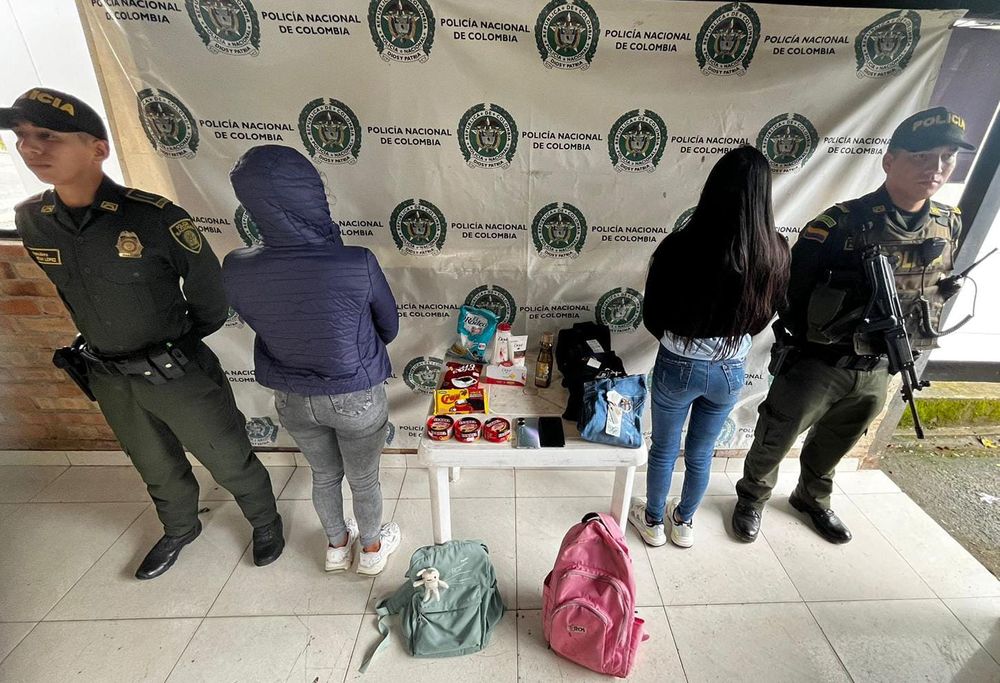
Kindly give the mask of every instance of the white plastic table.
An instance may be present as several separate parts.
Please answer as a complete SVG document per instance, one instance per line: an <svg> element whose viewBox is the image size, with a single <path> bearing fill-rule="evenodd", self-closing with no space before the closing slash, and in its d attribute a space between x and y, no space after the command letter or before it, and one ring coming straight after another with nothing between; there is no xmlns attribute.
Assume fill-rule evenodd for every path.
<svg viewBox="0 0 1000 683"><path fill-rule="evenodd" d="M627 515L636 468L646 463L648 454L645 443L636 449L609 446L581 440L574 423L563 421L566 440L565 446L533 449L515 449L511 443L494 444L482 439L468 445L455 440L433 441L423 434L417 452L419 462L428 468L434 542L442 543L451 539L450 482L458 481L461 468L504 468L564 469L615 468L615 473L610 514L624 527ZM489 415L475 414L480 420L499 415L513 422L516 417L558 415L562 412L566 392L553 388L540 391L495 385L491 387Z"/></svg>

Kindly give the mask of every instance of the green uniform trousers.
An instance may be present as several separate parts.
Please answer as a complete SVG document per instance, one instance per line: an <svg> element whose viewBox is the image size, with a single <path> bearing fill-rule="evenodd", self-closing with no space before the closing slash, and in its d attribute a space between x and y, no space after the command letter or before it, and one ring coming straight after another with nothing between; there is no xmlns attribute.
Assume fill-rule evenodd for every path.
<svg viewBox="0 0 1000 683"><path fill-rule="evenodd" d="M230 386L215 354L200 342L191 354L183 376L156 386L137 376L125 376L92 369L89 374L90 386L106 419L145 482L167 535L181 535L193 529L197 522L199 487L184 451L185 446L234 497L247 519L255 528L269 524L277 518L277 512L268 472L253 452L245 430L245 419L238 409Z"/></svg>
<svg viewBox="0 0 1000 683"><path fill-rule="evenodd" d="M778 478L779 465L800 434L809 428L800 456L801 470L797 492L805 504L824 509L829 509L835 466L861 437L886 401L888 374L884 364L871 371L850 370L833 367L818 359L803 356L775 379L764 402L760 406L754 441L745 460L744 473L736 488L740 500L761 511L769 498Z"/></svg>

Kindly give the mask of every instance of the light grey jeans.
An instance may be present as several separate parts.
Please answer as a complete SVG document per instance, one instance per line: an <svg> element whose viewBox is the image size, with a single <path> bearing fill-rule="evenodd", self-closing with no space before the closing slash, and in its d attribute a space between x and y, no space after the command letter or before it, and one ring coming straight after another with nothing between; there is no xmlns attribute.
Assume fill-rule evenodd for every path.
<svg viewBox="0 0 1000 683"><path fill-rule="evenodd" d="M388 402L383 384L371 388L346 394L309 396L275 391L275 404L281 423L288 431L311 466L313 481L312 497L314 506L330 542L334 544L342 540L346 531L343 506L342 481L346 475L353 497L353 508L358 524L362 548L379 540L383 503L379 480L380 456L385 443L388 414Z"/></svg>

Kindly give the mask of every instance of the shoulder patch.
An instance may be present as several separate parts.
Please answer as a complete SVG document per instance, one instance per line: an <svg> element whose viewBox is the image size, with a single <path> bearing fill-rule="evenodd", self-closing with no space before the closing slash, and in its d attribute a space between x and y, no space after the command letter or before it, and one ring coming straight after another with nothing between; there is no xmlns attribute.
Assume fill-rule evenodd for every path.
<svg viewBox="0 0 1000 683"><path fill-rule="evenodd" d="M171 201L164 197L132 188L125 191L125 196L130 199L136 201L149 204L161 209L167 206Z"/></svg>
<svg viewBox="0 0 1000 683"><path fill-rule="evenodd" d="M174 240L185 249L195 254L200 253L203 244L203 240L200 232L190 219L183 219L170 226L169 231Z"/></svg>
<svg viewBox="0 0 1000 683"><path fill-rule="evenodd" d="M825 224L828 228L832 228L836 227L837 223L835 219L830 216L826 214L822 214L813 221Z"/></svg>
<svg viewBox="0 0 1000 683"><path fill-rule="evenodd" d="M825 242L829 234L829 231L820 225L816 225L811 223L802 230L800 234L800 238L815 241L821 243Z"/></svg>
<svg viewBox="0 0 1000 683"><path fill-rule="evenodd" d="M961 215L961 209L957 206L953 207L952 208L952 213L956 214L957 215Z"/></svg>

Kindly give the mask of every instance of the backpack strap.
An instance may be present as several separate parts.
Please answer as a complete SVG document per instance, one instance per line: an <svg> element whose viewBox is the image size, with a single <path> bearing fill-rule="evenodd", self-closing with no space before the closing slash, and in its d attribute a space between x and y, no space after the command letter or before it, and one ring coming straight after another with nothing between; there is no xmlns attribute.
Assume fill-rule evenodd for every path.
<svg viewBox="0 0 1000 683"><path fill-rule="evenodd" d="M376 605L377 627L382 637L375 646L365 657L359 669L359 673L365 673L375 655L384 648L391 634L387 621L390 616L401 612L404 606L410 601L412 594L412 586L407 582L392 595L379 601Z"/></svg>

